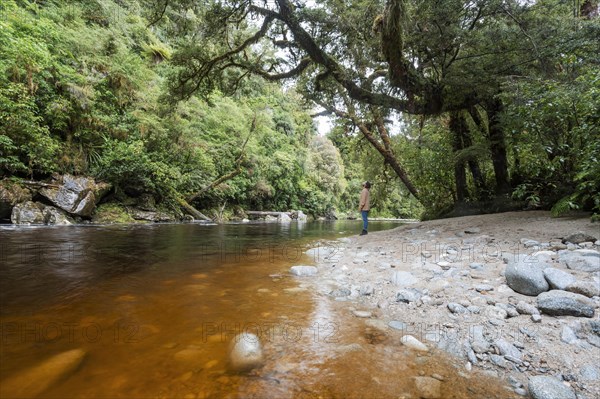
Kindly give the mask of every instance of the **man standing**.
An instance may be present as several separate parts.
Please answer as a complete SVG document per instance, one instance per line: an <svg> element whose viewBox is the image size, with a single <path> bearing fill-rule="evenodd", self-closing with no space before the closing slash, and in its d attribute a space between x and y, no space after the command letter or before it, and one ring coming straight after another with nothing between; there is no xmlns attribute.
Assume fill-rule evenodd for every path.
<svg viewBox="0 0 600 399"><path fill-rule="evenodd" d="M368 215L370 208L370 192L369 190L371 186L370 181L363 182L363 188L361 192L359 210L361 214L363 222L363 229L360 235L366 235L368 227Z"/></svg>

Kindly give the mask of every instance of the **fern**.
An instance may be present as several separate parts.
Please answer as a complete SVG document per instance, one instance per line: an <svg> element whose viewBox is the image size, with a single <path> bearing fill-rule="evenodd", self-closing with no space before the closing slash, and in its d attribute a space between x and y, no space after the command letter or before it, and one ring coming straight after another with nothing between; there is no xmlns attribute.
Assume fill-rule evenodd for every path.
<svg viewBox="0 0 600 399"><path fill-rule="evenodd" d="M577 209L580 207L575 203L573 201L573 195L569 195L561 199L556 203L554 205L551 210L551 215L554 217L558 217L566 213L571 210Z"/></svg>

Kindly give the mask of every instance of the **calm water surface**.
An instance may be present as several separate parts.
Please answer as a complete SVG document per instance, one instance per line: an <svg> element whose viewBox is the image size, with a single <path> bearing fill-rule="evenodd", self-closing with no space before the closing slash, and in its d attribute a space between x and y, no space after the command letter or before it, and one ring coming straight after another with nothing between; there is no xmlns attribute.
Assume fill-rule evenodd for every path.
<svg viewBox="0 0 600 399"><path fill-rule="evenodd" d="M292 264L314 264L314 256L305 255L306 249L319 245L332 245L333 240L360 231L360 222L335 221L298 224L236 224L214 225L188 224L22 228L0 227L0 382L10 380L55 355L76 348L86 352L82 366L37 396L47 398L270 398L414 397L411 377L436 373L446 376L444 397L494 397L496 391L484 378L475 382L457 374L450 361L429 354L416 356L397 344L365 327L364 320L342 317L348 305L326 299L304 286L306 280L291 278L287 271ZM232 336L243 331L258 333L264 345L265 365L248 373L238 374L227 368L227 346ZM372 222L371 231L396 227L392 222Z"/></svg>

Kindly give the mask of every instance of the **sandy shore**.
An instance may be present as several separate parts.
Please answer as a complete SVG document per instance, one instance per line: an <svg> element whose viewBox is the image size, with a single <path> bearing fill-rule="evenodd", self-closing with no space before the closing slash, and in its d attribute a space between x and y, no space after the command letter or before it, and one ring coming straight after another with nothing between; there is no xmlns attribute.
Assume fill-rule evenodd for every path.
<svg viewBox="0 0 600 399"><path fill-rule="evenodd" d="M319 272L311 284L324 299L348 305L337 308L348 317L362 318L372 327L380 329L381 333L399 338L409 334L418 341L406 342L416 348L423 343L430 351L443 351L454 356L457 367L467 373L481 372L504 380L517 395L552 398L556 395L575 395L579 399L600 397L600 281L600 225L591 223L589 216L552 219L547 212L531 211L465 217L409 224L391 230L324 243L308 253L314 260ZM558 269L559 277L567 278L572 284L557 294L576 296L580 285L586 297L575 297L591 316L554 315L539 302L544 295L525 295L513 290L515 283L508 284L505 274L508 265L524 259L534 260L545 274L551 277L547 268ZM596 237L593 242L563 243L563 239L575 232L580 232ZM575 267L564 260L579 255L590 256L585 267ZM557 288L550 284L548 290Z"/></svg>

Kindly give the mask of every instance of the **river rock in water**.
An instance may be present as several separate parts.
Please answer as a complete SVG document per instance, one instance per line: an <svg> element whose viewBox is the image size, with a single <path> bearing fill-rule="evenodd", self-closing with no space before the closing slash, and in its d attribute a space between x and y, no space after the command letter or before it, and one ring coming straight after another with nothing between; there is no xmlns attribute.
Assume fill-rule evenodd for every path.
<svg viewBox="0 0 600 399"><path fill-rule="evenodd" d="M5 398L30 398L38 396L53 385L76 371L84 359L86 352L81 349L76 349L61 353L50 358L39 365L27 370L22 371L0 383L0 397Z"/></svg>
<svg viewBox="0 0 600 399"><path fill-rule="evenodd" d="M297 266L292 266L290 269L290 273L297 276L313 276L317 274L318 273L318 269L316 267L312 266L299 265Z"/></svg>
<svg viewBox="0 0 600 399"><path fill-rule="evenodd" d="M259 337L254 334L248 333L242 333L235 336L231 342L229 348L229 363L232 369L236 371L247 371L252 369L261 365L263 361L263 356L262 349Z"/></svg>
<svg viewBox="0 0 600 399"><path fill-rule="evenodd" d="M11 221L14 224L22 225L39 224L44 224L45 217L43 213L44 205L40 203L29 201L25 201L27 202L17 204L12 208Z"/></svg>
<svg viewBox="0 0 600 399"><path fill-rule="evenodd" d="M96 203L101 199L101 197L109 191L111 187L109 183L97 183L91 178L80 176L78 177L67 174L61 176L55 177L53 183L58 187L45 187L40 189L39 193L48 199L56 206L69 213L85 217L90 217L95 208Z"/></svg>

